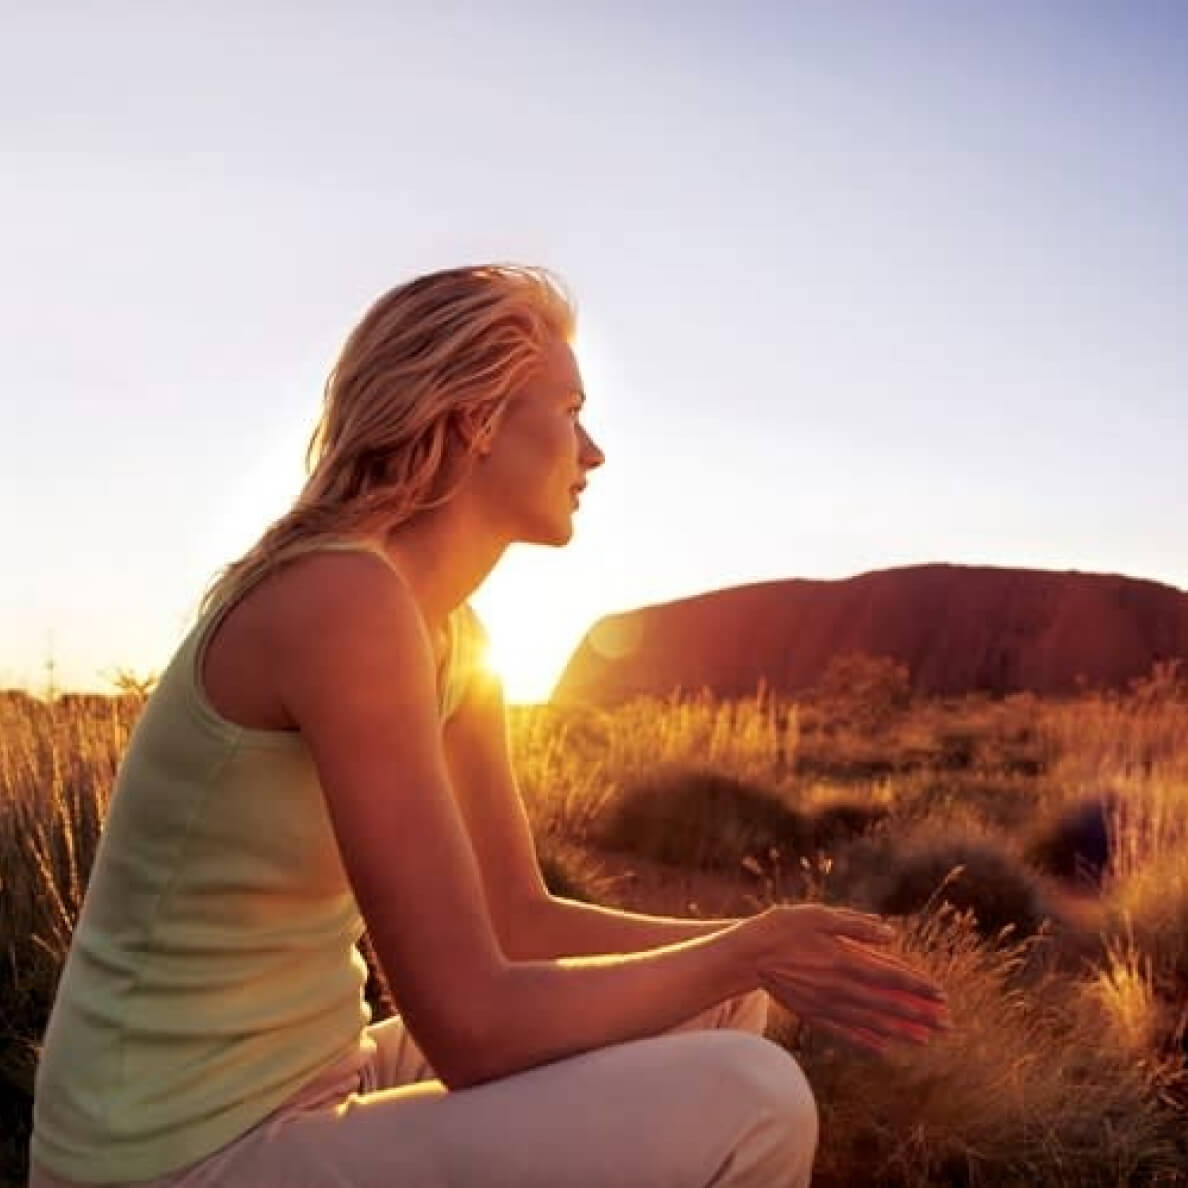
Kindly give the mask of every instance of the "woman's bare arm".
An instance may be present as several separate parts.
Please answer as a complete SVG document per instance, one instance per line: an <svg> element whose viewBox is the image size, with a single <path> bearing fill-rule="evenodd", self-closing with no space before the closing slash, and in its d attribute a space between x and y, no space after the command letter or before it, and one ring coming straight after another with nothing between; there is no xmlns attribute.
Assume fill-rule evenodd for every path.
<svg viewBox="0 0 1188 1188"><path fill-rule="evenodd" d="M706 1008L761 984L760 962L773 942L767 913L707 936L640 953L511 962L499 946L484 893L477 861L451 787L442 748L431 647L412 594L396 577L367 555L334 553L306 557L283 576L270 648L279 695L306 739L318 769L343 862L382 966L413 1034L440 1078L450 1089L463 1087L609 1044L655 1034Z"/></svg>

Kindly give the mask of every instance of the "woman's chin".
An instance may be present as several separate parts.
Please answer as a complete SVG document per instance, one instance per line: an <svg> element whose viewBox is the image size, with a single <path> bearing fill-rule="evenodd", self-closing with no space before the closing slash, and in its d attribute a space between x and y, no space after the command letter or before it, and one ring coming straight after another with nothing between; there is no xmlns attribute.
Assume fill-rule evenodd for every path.
<svg viewBox="0 0 1188 1188"><path fill-rule="evenodd" d="M520 538L522 542L557 547L564 546L572 539L574 532L573 512L568 512L547 522L535 525L530 533Z"/></svg>
<svg viewBox="0 0 1188 1188"><path fill-rule="evenodd" d="M575 528L572 519L567 518L559 527L553 538L548 543L558 547L566 545L573 537Z"/></svg>

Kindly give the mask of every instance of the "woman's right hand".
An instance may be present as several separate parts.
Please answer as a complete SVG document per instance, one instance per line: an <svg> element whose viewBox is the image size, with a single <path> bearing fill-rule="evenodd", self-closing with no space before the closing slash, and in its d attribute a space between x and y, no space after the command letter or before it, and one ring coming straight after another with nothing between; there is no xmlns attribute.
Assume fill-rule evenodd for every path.
<svg viewBox="0 0 1188 1188"><path fill-rule="evenodd" d="M922 1044L936 1031L950 1029L944 992L939 985L898 958L871 948L892 942L896 933L878 917L849 909L813 904L782 904L771 907L756 919L763 936L758 964L761 986L779 1002L807 1022L881 1053L892 1038L906 1038Z"/></svg>

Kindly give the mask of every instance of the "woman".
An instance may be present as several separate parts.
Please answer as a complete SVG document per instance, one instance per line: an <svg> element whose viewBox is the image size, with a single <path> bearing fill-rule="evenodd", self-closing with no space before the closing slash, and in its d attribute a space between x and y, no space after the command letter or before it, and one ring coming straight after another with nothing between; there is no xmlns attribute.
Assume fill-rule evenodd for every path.
<svg viewBox="0 0 1188 1188"><path fill-rule="evenodd" d="M465 1188L469 1186L804 1185L809 1180L818 1127L813 1097L794 1058L763 1036L769 992L804 1018L879 1049L897 1035L922 1039L945 1022L943 996L929 980L873 948L891 938L879 921L850 911L780 905L747 920L687 921L644 916L553 899L543 886L509 760L500 681L477 662L486 634L466 601L513 541L565 545L585 478L605 457L581 424L582 382L571 348L575 317L560 285L542 270L495 266L457 269L420 277L382 296L351 334L331 375L309 455L310 477L294 506L217 579L139 719L123 761L47 1031L36 1086L31 1185L110 1184ZM365 924L400 1012L375 1026L362 994L367 969L356 947Z"/></svg>

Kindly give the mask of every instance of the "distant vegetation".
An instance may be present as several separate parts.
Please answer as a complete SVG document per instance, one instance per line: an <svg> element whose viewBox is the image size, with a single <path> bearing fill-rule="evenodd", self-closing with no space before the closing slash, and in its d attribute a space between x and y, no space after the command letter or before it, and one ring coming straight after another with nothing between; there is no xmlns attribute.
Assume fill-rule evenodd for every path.
<svg viewBox="0 0 1188 1188"><path fill-rule="evenodd" d="M948 989L956 1030L928 1046L872 1058L799 1026L794 1016L777 1009L769 1035L797 1055L816 1089L823 1123L815 1186L1152 1185L1188 1182L1188 687L1175 665L1160 665L1127 692L1049 701L1026 695L919 701L891 662L850 656L838 660L815 691L794 703L760 690L750 699L720 703L707 695L637 700L612 711L527 707L511 709L515 761L547 882L555 894L666 914L750 914L773 902L813 898L902 916L901 950L934 974ZM44 702L0 695L0 936L8 973L0 996L0 1134L8 1136L8 1183L21 1183L37 1045L83 892L116 766L145 694L131 687L118 698ZM382 1016L387 999L376 970L367 991Z"/></svg>

